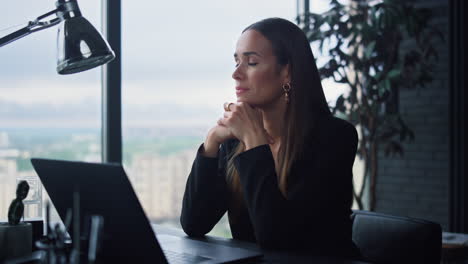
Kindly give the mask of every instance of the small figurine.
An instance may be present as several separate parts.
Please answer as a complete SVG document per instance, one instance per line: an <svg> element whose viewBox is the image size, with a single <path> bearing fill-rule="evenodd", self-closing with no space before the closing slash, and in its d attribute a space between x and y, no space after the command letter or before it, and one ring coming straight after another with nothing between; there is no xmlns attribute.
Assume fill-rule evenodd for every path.
<svg viewBox="0 0 468 264"><path fill-rule="evenodd" d="M16 197L12 202L9 208L8 213L8 221L10 225L18 225L24 213L24 206L23 201L27 196L30 188L28 182L23 180L18 183L18 184L16 192Z"/></svg>

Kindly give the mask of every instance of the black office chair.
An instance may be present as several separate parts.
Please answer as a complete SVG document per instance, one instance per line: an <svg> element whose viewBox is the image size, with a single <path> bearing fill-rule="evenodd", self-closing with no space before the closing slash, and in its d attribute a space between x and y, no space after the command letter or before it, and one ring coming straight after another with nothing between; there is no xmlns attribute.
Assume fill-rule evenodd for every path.
<svg viewBox="0 0 468 264"><path fill-rule="evenodd" d="M363 260L375 263L383 263L387 264L402 263L412 263L439 264L441 256L442 230L440 225L436 223L424 220L412 218L395 216L367 211L354 210L352 215L353 225L353 240L359 249Z"/></svg>

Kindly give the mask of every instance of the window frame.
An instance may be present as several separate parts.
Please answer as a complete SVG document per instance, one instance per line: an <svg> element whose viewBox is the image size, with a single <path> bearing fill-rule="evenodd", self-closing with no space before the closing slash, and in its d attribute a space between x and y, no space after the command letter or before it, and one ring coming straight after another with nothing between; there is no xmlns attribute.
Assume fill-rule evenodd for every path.
<svg viewBox="0 0 468 264"><path fill-rule="evenodd" d="M101 113L102 117L102 128L101 132L102 150L102 162L109 163L117 163L122 164L122 105L121 94L122 78L121 55L121 0L102 0L102 33L115 53L115 59L102 67L101 75L102 89L102 109Z"/></svg>

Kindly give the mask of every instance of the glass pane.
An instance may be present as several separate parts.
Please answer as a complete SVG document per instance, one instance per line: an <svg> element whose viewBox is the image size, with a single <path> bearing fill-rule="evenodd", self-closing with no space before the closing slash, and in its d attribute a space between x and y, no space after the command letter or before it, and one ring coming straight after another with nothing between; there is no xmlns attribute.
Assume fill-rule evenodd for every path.
<svg viewBox="0 0 468 264"><path fill-rule="evenodd" d="M31 165L30 158L35 157L100 162L101 158L100 132L101 124L100 103L101 99L100 68L72 75L58 75L56 71L56 50L57 26L30 35L0 48L0 219L6 219L9 204L15 197L16 185L19 180L27 180L31 188L25 202L25 218L41 217L47 195ZM5 1L0 9L0 38L27 25L27 22L56 8L54 2L46 1L24 0L22 1ZM80 0L79 2L83 14L99 31L100 27L100 3L92 0ZM52 212L52 220L58 220L56 212Z"/></svg>
<svg viewBox="0 0 468 264"><path fill-rule="evenodd" d="M336 83L333 78L330 78L322 80L322 84L327 101L330 106L334 106L337 98L342 94L346 94L349 93L349 89L348 85L344 84ZM363 184L364 162L357 155L354 162L353 171L353 185L357 193ZM314 0L310 2L310 12L319 14L327 11L330 7L330 0ZM320 67L324 65L330 58L325 55L321 55L318 43L314 43L311 47L317 62L317 66ZM330 47L334 47L337 43L332 41L331 43L324 43L324 49L325 53ZM352 209L359 209L355 199L353 203ZM340 0L339 2L345 5L349 4L349 0ZM360 137L361 132L359 126L356 128ZM365 204L367 202L367 198L363 196Z"/></svg>
<svg viewBox="0 0 468 264"><path fill-rule="evenodd" d="M209 128L214 125L223 112L222 106L225 101L235 101L234 84L231 75L234 68L233 55L237 39L244 28L252 23L267 17L281 17L294 21L296 13L296 1L251 1L247 0L229 1L208 0L204 1L146 1L126 1L122 3L123 29L123 87L124 165L150 220L162 224L166 224L178 227L182 196L187 178L198 147L202 143ZM231 235L224 219L211 234L226 236Z"/></svg>

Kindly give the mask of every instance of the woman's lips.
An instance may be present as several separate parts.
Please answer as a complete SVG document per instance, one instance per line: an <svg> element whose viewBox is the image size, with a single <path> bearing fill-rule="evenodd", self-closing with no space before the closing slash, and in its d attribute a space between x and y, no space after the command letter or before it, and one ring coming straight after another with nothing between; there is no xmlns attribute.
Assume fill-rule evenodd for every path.
<svg viewBox="0 0 468 264"><path fill-rule="evenodd" d="M236 89L236 94L238 95L243 93L249 90L249 89L242 87L238 87L234 88Z"/></svg>

